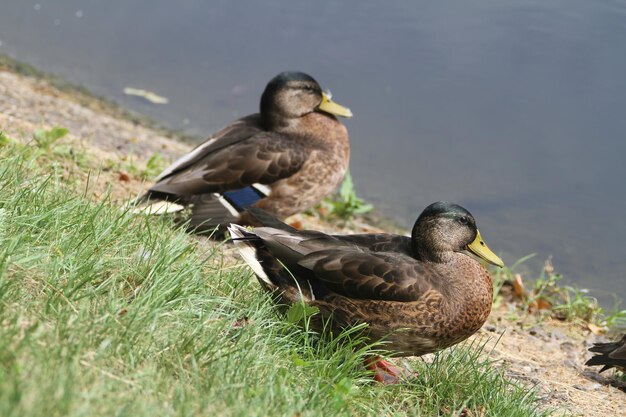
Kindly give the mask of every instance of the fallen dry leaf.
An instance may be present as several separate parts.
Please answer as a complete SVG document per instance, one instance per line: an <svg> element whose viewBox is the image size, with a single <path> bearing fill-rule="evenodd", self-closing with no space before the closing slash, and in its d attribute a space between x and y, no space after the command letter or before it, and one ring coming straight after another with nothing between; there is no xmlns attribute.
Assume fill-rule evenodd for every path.
<svg viewBox="0 0 626 417"><path fill-rule="evenodd" d="M320 216L324 217L328 215L328 211L329 212L327 208L320 206L317 210Z"/></svg>
<svg viewBox="0 0 626 417"><path fill-rule="evenodd" d="M153 92L142 89L135 88L131 87L127 87L123 89L124 94L133 96L140 97L152 103L157 104L166 104L170 101L165 97L161 96Z"/></svg>
<svg viewBox="0 0 626 417"><path fill-rule="evenodd" d="M592 323L587 323L587 328L595 335L599 335L604 333L605 332L605 328L600 326L598 326Z"/></svg>
<svg viewBox="0 0 626 417"><path fill-rule="evenodd" d="M249 317L244 317L240 319L239 319L233 323L232 328L237 329L237 328L241 328L249 324L251 321Z"/></svg>
<svg viewBox="0 0 626 417"><path fill-rule="evenodd" d="M515 274L514 278L512 283L514 291L514 295L518 297L523 298L526 294L522 278L520 274Z"/></svg>
<svg viewBox="0 0 626 417"><path fill-rule="evenodd" d="M303 226L302 222L299 220L295 220L291 222L290 221L289 225L294 228L300 230L302 230Z"/></svg>

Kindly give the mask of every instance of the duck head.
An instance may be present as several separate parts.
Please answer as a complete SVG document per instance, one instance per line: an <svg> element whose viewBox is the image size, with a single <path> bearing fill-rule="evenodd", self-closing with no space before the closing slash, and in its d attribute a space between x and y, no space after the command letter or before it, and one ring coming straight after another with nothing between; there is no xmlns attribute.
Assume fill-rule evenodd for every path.
<svg viewBox="0 0 626 417"><path fill-rule="evenodd" d="M436 202L425 208L418 218L412 230L412 242L414 255L419 259L437 262L445 262L451 257L452 253L467 250L471 252L487 262L500 267L504 266L503 261L488 248L477 229L475 220L471 213L464 208L456 204L445 202Z"/></svg>
<svg viewBox="0 0 626 417"><path fill-rule="evenodd" d="M268 127L272 127L289 124L289 119L296 119L313 112L319 112L344 117L352 117L352 111L332 101L330 92L324 92L315 79L305 73L288 71L277 75L268 83L261 97L260 110L263 121Z"/></svg>

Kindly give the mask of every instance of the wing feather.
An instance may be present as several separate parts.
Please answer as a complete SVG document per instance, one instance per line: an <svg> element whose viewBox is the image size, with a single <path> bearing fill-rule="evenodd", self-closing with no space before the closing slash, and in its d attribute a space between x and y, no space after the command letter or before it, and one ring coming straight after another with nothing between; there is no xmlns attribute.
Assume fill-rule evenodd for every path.
<svg viewBox="0 0 626 417"><path fill-rule="evenodd" d="M310 253L302 258L297 264L312 271L317 279L334 291L345 296L358 299L370 299L394 301L416 301L429 290L439 290L439 275L427 266L404 254L365 251L358 251L348 248L335 248Z"/></svg>
<svg viewBox="0 0 626 417"><path fill-rule="evenodd" d="M405 237L394 235L365 235L357 235L352 239L330 235L320 232L287 230L268 227L255 228L255 233L262 239L272 254L284 264L287 269L292 270L303 268L312 272L308 279L315 280L314 287L320 284L332 291L351 298L396 301L417 301L429 290L442 291L440 275L427 264L421 263L402 250L405 246ZM394 250L400 249L400 252L385 252L375 250L382 248Z"/></svg>
<svg viewBox="0 0 626 417"><path fill-rule="evenodd" d="M208 138L208 139L188 153L182 156L160 173L156 180L159 181L168 177L189 167L211 153L247 139L263 131L260 126L260 114L253 114L240 119L232 123Z"/></svg>
<svg viewBox="0 0 626 417"><path fill-rule="evenodd" d="M241 188L255 183L270 184L294 174L300 169L308 157L308 153L301 144L276 133L261 131L251 137L218 148L206 149L202 156L196 155L194 163L185 163L184 167L173 170L171 174L150 188L151 192L163 193L181 196L185 196L226 191Z"/></svg>

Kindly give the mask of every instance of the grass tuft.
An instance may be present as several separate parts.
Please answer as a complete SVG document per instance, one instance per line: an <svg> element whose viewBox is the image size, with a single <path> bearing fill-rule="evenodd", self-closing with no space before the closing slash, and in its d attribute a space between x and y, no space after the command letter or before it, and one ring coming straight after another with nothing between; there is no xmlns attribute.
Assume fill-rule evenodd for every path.
<svg viewBox="0 0 626 417"><path fill-rule="evenodd" d="M348 171L337 193L330 197L325 198L317 208L318 212L322 213L324 218L335 219L342 221L348 221L356 216L371 212L374 208L372 204L365 203L362 199L357 196L350 172Z"/></svg>
<svg viewBox="0 0 626 417"><path fill-rule="evenodd" d="M510 289L512 297L518 301L516 306L523 314L530 313L538 313L542 316L549 316L563 321L587 323L605 330L612 328L621 328L626 327L626 310L620 308L620 300L616 298L613 308L608 309L601 306L596 298L588 294L588 290L569 285L561 285L563 276L555 271L551 261L547 260L538 278L531 280L523 279L522 274L515 272L519 266L535 255L531 254L522 258L510 266L498 269L493 273L494 283L494 301L496 305L501 301L500 297L505 286ZM526 281L530 282L529 288L526 288Z"/></svg>

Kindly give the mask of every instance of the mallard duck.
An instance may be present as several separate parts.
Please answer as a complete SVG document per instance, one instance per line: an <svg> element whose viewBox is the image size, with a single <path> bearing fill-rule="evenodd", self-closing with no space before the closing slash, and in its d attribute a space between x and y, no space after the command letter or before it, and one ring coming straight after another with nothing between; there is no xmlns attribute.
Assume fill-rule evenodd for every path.
<svg viewBox="0 0 626 417"><path fill-rule="evenodd" d="M303 72L281 72L267 84L260 101L260 112L236 120L190 152L177 160L156 178L156 182L137 202L139 208L134 211L157 214L175 212L190 207L190 227L196 231L213 230L216 226L230 223L251 224L251 219L242 211L251 206L261 208L281 218L303 211L313 206L334 190L344 177L349 162L349 145L347 129L334 116L351 117L352 111L333 102L329 92L323 92L316 80Z"/></svg>
<svg viewBox="0 0 626 417"><path fill-rule="evenodd" d="M252 269L263 287L278 297L280 303L288 305L302 301L320 310L312 319L314 328L321 329L324 321L329 318L333 331L362 323L368 323L367 334L372 341L386 340L385 347L402 356L417 356L437 351L463 341L482 327L491 311L493 291L490 275L478 261L463 251L469 251L487 262L502 267L504 262L485 245L473 216L461 206L445 202L436 202L425 208L416 221L410 237L391 234L330 235L314 231L298 231L252 208L251 214L268 227L258 227L250 231L235 224L229 227L231 237L245 261ZM400 372L387 362L370 360L368 364L379 381L394 381Z"/></svg>
<svg viewBox="0 0 626 417"><path fill-rule="evenodd" d="M614 367L625 373L626 371L626 334L624 334L620 341L609 343L595 343L589 350L589 351L600 354L594 356L586 362L586 366L600 365L604 365L600 372L610 369Z"/></svg>

